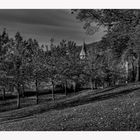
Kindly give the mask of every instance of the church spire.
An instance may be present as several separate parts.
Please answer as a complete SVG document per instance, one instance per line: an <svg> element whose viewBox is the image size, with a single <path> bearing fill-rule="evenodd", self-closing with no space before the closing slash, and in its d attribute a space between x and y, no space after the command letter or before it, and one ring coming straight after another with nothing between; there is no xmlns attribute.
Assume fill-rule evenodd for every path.
<svg viewBox="0 0 140 140"><path fill-rule="evenodd" d="M80 57L81 59L85 59L86 57L87 51L86 53L86 48L85 41L83 41L82 50L81 48Z"/></svg>

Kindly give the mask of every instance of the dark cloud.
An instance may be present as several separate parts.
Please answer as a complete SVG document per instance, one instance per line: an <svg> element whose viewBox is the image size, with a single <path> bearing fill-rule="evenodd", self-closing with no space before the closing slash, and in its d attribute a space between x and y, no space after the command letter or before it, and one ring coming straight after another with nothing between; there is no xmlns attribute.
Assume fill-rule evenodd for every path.
<svg viewBox="0 0 140 140"><path fill-rule="evenodd" d="M32 37L38 39L39 42L40 40L40 43L47 43L50 38L54 37L57 42L61 40L62 39L71 39L76 41L79 43L84 39L88 41L89 42L95 41L100 39L102 35L102 30L99 35L99 33L91 37L86 35L85 32L82 27L82 23L76 20L74 16L70 14L70 10L60 9L62 10L54 9L50 9L52 10L46 9L47 10L39 9L23 9L17 10L19 9L12 10L8 10L4 9L6 10L0 10L0 25L2 30L5 26L12 37L15 33L15 32L20 31L25 38Z"/></svg>
<svg viewBox="0 0 140 140"><path fill-rule="evenodd" d="M68 24L71 20L70 18L66 17L67 12L64 11L66 10L38 10L40 9L36 10L32 9L33 10L26 9L28 10L0 10L0 14L1 20L9 21L10 20L11 22L15 22L29 24L36 24L43 25L60 26L64 26Z"/></svg>

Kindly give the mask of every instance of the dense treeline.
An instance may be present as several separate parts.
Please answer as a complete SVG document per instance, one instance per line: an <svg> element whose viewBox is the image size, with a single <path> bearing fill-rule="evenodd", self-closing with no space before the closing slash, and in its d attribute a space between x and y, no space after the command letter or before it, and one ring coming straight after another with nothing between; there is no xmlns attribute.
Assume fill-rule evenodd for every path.
<svg viewBox="0 0 140 140"><path fill-rule="evenodd" d="M31 39L24 40L20 33L18 31L16 34L14 38L10 38L8 34L5 29L4 29L0 36L0 70L1 74L0 81L1 89L3 89L3 94L5 97L5 89L16 89L17 93L17 106L19 109L20 105L20 97L23 96L24 98L25 83L35 82L36 92L36 103L38 103L39 87L41 82L51 83L52 95L52 99L54 100L55 99L54 92L55 86L60 85L65 88L65 93L67 96L67 87L72 88L75 93L76 91L77 86L81 86L82 81L81 76L83 73L82 68L83 70L83 65L80 61L79 54L79 48L77 47L75 42L62 40L59 45L55 46L51 43L51 50L46 49L46 50L41 46L39 44L35 39Z"/></svg>
<svg viewBox="0 0 140 140"><path fill-rule="evenodd" d="M12 89L12 90L16 89L17 93L17 107L20 108L20 100L21 96L24 97L25 88L25 84L28 83L34 82L36 89L36 102L38 105L38 98L40 90L40 86L41 82L51 83L52 96L52 100L56 100L55 99L54 91L56 86L60 85L64 90L64 94L67 95L68 94L67 89L69 88L73 89L73 92L76 92L77 88L84 87L95 89L100 87L105 88L103 87L113 86L121 83L139 81L140 79L140 57L139 44L140 28L139 24L140 16L140 10L108 10L72 10L76 15L78 19L85 23L84 28L89 31L93 29L91 27L93 22L97 22L96 23L98 27L103 27L106 29L106 33L100 42L95 45L88 47L87 51L83 60L80 56L81 47L77 46L75 42L71 41L62 40L57 46L53 45L53 40L51 40L51 49L50 51L46 45L45 51L43 46L40 46L37 40L29 38L30 39L25 40L18 31L15 36L16 37L10 38L5 28L0 35L0 85L3 92L3 99L5 99L5 89Z"/></svg>
<svg viewBox="0 0 140 140"><path fill-rule="evenodd" d="M17 32L14 38L10 38L8 34L5 29L0 36L0 66L1 77L0 81L1 87L3 90L3 97L5 97L5 89L10 89L8 88L16 89L17 93L17 107L20 108L20 96L24 97L25 87L26 83L34 82L36 89L36 102L38 105L38 98L40 90L39 88L41 82L51 83L52 95L53 101L55 98L54 94L54 90L57 85L61 85L64 89L66 96L68 87L69 88L73 89L73 92L76 92L76 89L82 87L89 87L89 82L92 90L100 86L105 86L106 82L109 87L113 76L117 75L113 70L107 69L110 68L108 61L108 54L105 54L104 50L97 46L95 47L91 47L91 50L89 50L84 59L80 59L80 55L81 47L78 47L75 42L71 41L62 40L56 47L51 42L51 50L48 50L46 45L46 50L41 46L39 44L36 40L31 39L25 40L23 38L19 32ZM103 54L99 55L98 51L99 52L104 52Z"/></svg>

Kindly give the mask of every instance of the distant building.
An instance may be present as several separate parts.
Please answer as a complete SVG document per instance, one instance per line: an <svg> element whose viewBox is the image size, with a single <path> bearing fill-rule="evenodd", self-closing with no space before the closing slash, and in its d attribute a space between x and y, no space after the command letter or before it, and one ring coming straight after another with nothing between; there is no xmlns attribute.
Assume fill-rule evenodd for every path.
<svg viewBox="0 0 140 140"><path fill-rule="evenodd" d="M87 55L87 52L85 43L84 41L80 54L80 59L85 59Z"/></svg>
<svg viewBox="0 0 140 140"><path fill-rule="evenodd" d="M84 59L90 56L94 57L95 52L97 55L97 52L100 56L101 55L100 52L100 40L99 42L95 42L88 44L87 45L84 41L83 44L83 45L78 47L80 47L80 52L79 53L80 59Z"/></svg>

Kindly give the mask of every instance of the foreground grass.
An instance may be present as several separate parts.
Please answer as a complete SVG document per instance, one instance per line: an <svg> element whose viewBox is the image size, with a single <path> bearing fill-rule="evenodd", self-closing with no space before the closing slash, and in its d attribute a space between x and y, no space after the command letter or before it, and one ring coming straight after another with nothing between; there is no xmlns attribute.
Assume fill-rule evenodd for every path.
<svg viewBox="0 0 140 140"><path fill-rule="evenodd" d="M88 93L84 92L82 94L74 96L64 100L62 100L52 105L53 110L48 110L41 114L38 114L27 117L28 115L24 118L22 118L24 110L21 114L21 111L14 112L10 112L10 114L14 113L13 117L13 119L15 115L19 115L20 117L16 120L11 120L7 122L4 122L0 124L0 130L40 130L44 131L45 130L53 130L51 131L58 130L139 130L140 128L140 97L139 93L140 91L137 87L131 86L133 87L128 87L118 88L107 90L103 92L101 90L98 94L98 92L89 92L88 90ZM115 96L119 94L119 93L123 93L122 94L121 96ZM37 111L42 108L37 107L36 110ZM4 114L0 114L0 116L4 118ZM25 112L30 110L26 108ZM44 108L46 106L43 106L43 110ZM8 112L6 117L8 117ZM34 112L31 113L34 114Z"/></svg>

